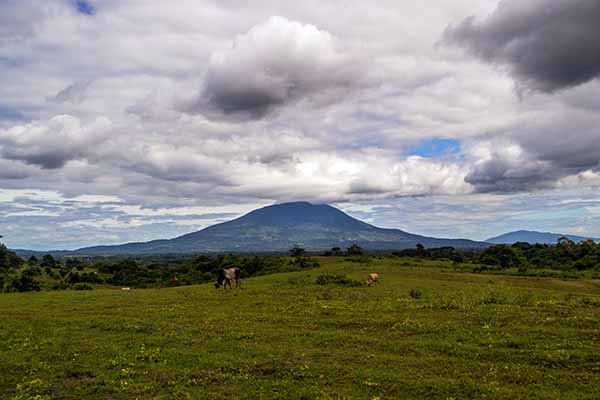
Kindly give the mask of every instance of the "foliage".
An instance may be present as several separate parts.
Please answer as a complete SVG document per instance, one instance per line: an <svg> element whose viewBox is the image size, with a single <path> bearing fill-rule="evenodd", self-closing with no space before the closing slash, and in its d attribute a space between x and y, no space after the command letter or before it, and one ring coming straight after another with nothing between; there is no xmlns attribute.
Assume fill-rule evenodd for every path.
<svg viewBox="0 0 600 400"><path fill-rule="evenodd" d="M75 284L71 287L75 290L93 290L94 288L94 286L88 283L80 282Z"/></svg>
<svg viewBox="0 0 600 400"><path fill-rule="evenodd" d="M348 278L344 275L336 274L320 274L316 279L316 283L319 285L331 285L329 284L337 285L353 287L363 286L362 282L355 279Z"/></svg>
<svg viewBox="0 0 600 400"><path fill-rule="evenodd" d="M364 250L359 246L356 244L354 244L349 247L348 247L346 252L348 256L360 256L364 254Z"/></svg>
<svg viewBox="0 0 600 400"><path fill-rule="evenodd" d="M54 290L72 288L80 284L143 288L190 285L214 281L217 271L224 268L239 267L243 279L254 276L316 268L319 264L312 258L304 255L293 258L273 256L205 255L126 257L92 257L80 258L68 257L61 259L48 254L44 256L38 265L27 266L23 269L13 269L0 275L0 288L6 286L5 291L17 291L47 289ZM34 281L29 282L30 276Z"/></svg>
<svg viewBox="0 0 600 400"><path fill-rule="evenodd" d="M47 254L42 257L42 260L39 266L44 267L55 268L59 267L59 264L51 254Z"/></svg>
<svg viewBox="0 0 600 400"><path fill-rule="evenodd" d="M24 261L13 252L7 249L4 244L0 243L0 273L6 272L20 268L24 262Z"/></svg>
<svg viewBox="0 0 600 400"><path fill-rule="evenodd" d="M576 243L566 238L561 238L556 245L538 244L533 245L525 242L518 242L511 245L493 245L481 251L471 251L459 250L449 247L426 249L420 245L415 249L406 249L392 253L399 257L413 257L434 260L450 260L456 263L468 263L475 264L472 270L478 272L502 270L514 270L524 274L532 274L531 271L548 270L573 271L584 271L589 270L600 271L600 245L588 240Z"/></svg>
<svg viewBox="0 0 600 400"><path fill-rule="evenodd" d="M306 251L305 249L297 245L288 250L291 257L301 257L305 255Z"/></svg>
<svg viewBox="0 0 600 400"><path fill-rule="evenodd" d="M29 268L24 270L17 276L13 278L11 284L7 287L7 291L11 292L12 291L21 292L36 291L40 291L40 284L35 278L37 271L31 268Z"/></svg>

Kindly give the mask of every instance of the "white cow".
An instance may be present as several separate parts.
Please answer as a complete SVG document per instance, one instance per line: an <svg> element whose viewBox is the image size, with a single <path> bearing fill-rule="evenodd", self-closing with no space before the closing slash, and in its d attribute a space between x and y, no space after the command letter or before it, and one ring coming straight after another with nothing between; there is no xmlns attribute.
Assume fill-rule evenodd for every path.
<svg viewBox="0 0 600 400"><path fill-rule="evenodd" d="M224 269L219 270L215 284L215 288L217 289L222 286L223 286L225 290L228 284L230 289L232 288L231 281L235 279L236 285L236 289L240 284L240 269L236 267Z"/></svg>

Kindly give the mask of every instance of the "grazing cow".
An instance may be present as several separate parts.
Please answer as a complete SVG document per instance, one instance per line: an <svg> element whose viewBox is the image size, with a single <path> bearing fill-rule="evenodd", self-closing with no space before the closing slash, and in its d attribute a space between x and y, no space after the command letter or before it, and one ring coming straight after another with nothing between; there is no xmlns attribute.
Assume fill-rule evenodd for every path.
<svg viewBox="0 0 600 400"><path fill-rule="evenodd" d="M370 273L368 276L367 282L366 282L369 286L375 283L379 283L379 277L380 277L378 273Z"/></svg>
<svg viewBox="0 0 600 400"><path fill-rule="evenodd" d="M233 268L222 269L218 271L217 275L217 279L215 283L215 288L217 289L222 286L226 289L226 286L229 285L230 289L232 288L231 281L235 279L236 285L236 289L240 284L240 269L236 267L231 267Z"/></svg>

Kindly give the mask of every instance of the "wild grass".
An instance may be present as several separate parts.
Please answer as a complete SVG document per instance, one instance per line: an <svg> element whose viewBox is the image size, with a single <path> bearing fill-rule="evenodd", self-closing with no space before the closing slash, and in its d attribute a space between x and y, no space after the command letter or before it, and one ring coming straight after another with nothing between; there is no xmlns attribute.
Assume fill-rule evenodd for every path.
<svg viewBox="0 0 600 400"><path fill-rule="evenodd" d="M364 263L330 257L321 259L322 268L245 279L242 290L215 290L212 284L160 289L58 291L0 294L0 399L228 399L237 398L334 399L347 398L370 399L468 399L597 399L600 392L600 281L588 279L564 280L548 278L503 276L453 272L450 263L419 263L395 258L380 258ZM379 272L382 283L371 287L343 282L364 282L368 272Z"/></svg>

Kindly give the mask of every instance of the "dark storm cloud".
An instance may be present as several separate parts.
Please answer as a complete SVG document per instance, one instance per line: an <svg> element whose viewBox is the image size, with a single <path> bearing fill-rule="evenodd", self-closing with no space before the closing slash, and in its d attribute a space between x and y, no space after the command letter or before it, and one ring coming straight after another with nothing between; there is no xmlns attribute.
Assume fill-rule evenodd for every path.
<svg viewBox="0 0 600 400"><path fill-rule="evenodd" d="M593 112L570 110L546 115L538 121L513 127L510 131L502 133L503 138L493 137L484 138L470 148L470 152L475 155L475 159L465 180L474 186L480 192L507 192L526 191L552 187L562 178L575 175L587 171L600 171L600 117Z"/></svg>
<svg viewBox="0 0 600 400"><path fill-rule="evenodd" d="M555 170L550 169L547 163L536 161L530 161L527 165L522 159L517 163L496 155L494 157L475 165L468 175L465 177L465 181L475 186L478 192L483 193L491 192L506 193L525 191L547 188L551 187L554 182L557 178Z"/></svg>
<svg viewBox="0 0 600 400"><path fill-rule="evenodd" d="M339 50L337 40L327 32L320 30L312 25L306 25L280 17L272 17L265 22L254 27L244 34L236 37L231 47L212 55L204 82L204 88L197 106L212 108L217 112L228 114L242 113L254 118L260 117L275 107L307 97L315 98L319 97L336 96L336 92L360 84L359 74L356 62L350 62L350 58Z"/></svg>
<svg viewBox="0 0 600 400"><path fill-rule="evenodd" d="M536 0L530 1L504 0L490 16L483 20L470 17L458 24L448 27L444 35L443 42L463 46L478 57L490 63L507 66L518 83L519 88L549 92L582 84L600 76L600 0Z"/></svg>
<svg viewBox="0 0 600 400"><path fill-rule="evenodd" d="M45 169L55 169L63 167L70 160L77 157L68 152L55 151L47 152L42 151L38 152L26 152L13 148L9 148L2 151L2 156L9 160L17 160L26 162L26 164L37 165Z"/></svg>

